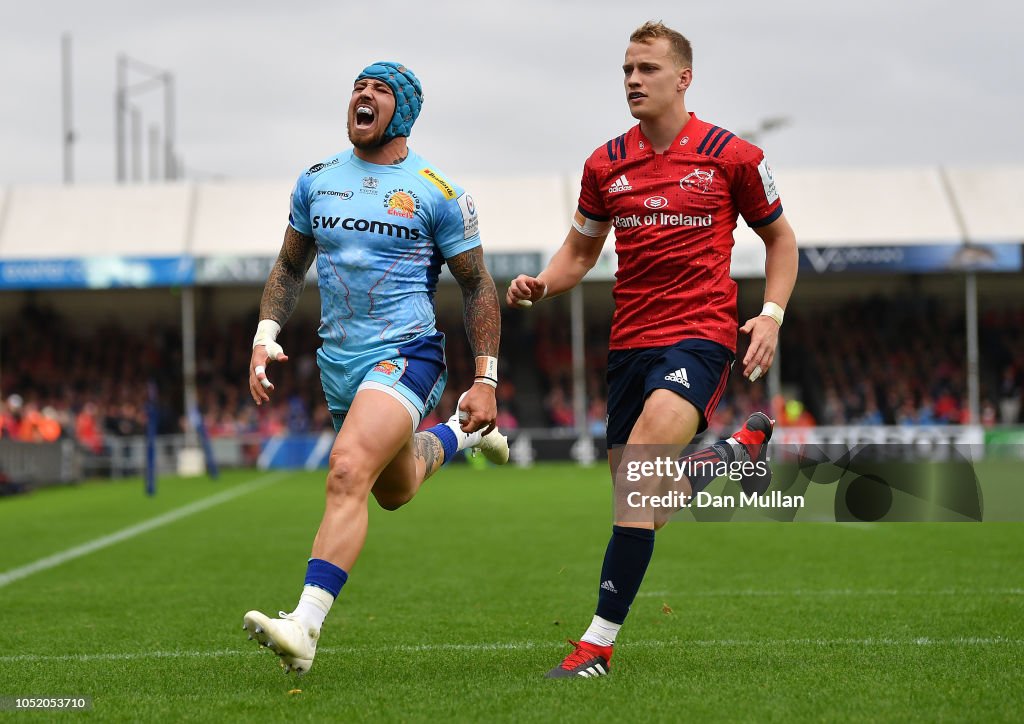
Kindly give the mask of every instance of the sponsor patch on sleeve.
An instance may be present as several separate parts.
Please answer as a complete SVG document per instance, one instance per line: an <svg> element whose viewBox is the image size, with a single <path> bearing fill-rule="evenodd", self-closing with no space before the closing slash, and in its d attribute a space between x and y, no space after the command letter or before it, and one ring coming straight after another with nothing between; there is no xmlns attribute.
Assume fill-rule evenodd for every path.
<svg viewBox="0 0 1024 724"><path fill-rule="evenodd" d="M469 239L478 234L478 221L476 205L473 199L467 192L458 197L457 202L461 211L464 223L464 238Z"/></svg>
<svg viewBox="0 0 1024 724"><path fill-rule="evenodd" d="M447 200L455 199L456 195L454 188L441 176L429 168L424 168L419 172L423 176L440 190L444 195Z"/></svg>
<svg viewBox="0 0 1024 724"><path fill-rule="evenodd" d="M766 159L762 159L761 163L758 166L758 171L760 175L768 204L772 204L780 198L776 186L772 169L768 164Z"/></svg>

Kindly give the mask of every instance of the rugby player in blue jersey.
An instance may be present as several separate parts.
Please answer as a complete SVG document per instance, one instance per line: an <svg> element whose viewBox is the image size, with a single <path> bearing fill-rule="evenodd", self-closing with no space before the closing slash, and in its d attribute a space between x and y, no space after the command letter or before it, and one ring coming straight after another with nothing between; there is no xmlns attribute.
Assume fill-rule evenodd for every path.
<svg viewBox="0 0 1024 724"><path fill-rule="evenodd" d="M500 313L495 285L485 266L473 198L430 163L409 150L406 140L422 106L422 86L412 71L396 62L379 62L365 68L356 79L348 108L348 136L354 148L318 162L300 175L294 189L283 246L264 288L249 370L249 390L257 405L267 402L274 390L266 365L289 359L275 338L295 308L309 268L315 259L322 303L318 360L322 384L337 434L330 454L325 511L307 565L306 579L296 609L273 618L254 610L244 615L244 628L261 644L277 652L286 671L305 672L311 667L322 625L362 549L367 534L369 494L385 509L394 510L411 500L423 482L462 449L477 448L491 461L503 465L509 456L507 441L495 428ZM447 380L443 335L436 330L433 299L441 264L446 263L463 293L465 327L476 361L475 383L462 396L449 422L415 433L423 416L437 404Z"/></svg>

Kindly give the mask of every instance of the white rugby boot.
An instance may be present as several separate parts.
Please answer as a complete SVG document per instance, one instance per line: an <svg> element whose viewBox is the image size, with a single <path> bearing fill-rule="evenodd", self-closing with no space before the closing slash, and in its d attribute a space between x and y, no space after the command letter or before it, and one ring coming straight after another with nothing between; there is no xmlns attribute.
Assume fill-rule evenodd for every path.
<svg viewBox="0 0 1024 724"><path fill-rule="evenodd" d="M320 632L312 628L306 629L299 620L284 612L279 612L280 618L271 618L260 612L254 610L246 613L243 619L243 629L249 633L249 640L255 639L260 645L268 648L279 656L286 674L293 671L299 675L308 672L312 665Z"/></svg>
<svg viewBox="0 0 1024 724"><path fill-rule="evenodd" d="M473 447L474 454L479 451L489 461L498 465L504 465L509 461L510 455L510 451L507 437L499 432L496 426L495 428L485 435L482 436L478 445Z"/></svg>
<svg viewBox="0 0 1024 724"><path fill-rule="evenodd" d="M479 431L472 433L462 433L465 437L465 443L460 445L459 449L471 449L475 456L477 452L482 453L487 460L498 465L503 465L508 462L510 455L507 437L501 433L496 426L484 436ZM458 427L461 421L459 405L467 393L463 393L459 398L455 411L448 421L449 426Z"/></svg>

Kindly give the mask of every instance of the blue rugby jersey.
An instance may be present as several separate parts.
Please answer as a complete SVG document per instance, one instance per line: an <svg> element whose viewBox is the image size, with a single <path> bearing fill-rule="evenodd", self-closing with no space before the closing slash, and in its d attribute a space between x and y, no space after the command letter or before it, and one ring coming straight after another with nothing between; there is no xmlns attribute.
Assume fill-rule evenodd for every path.
<svg viewBox="0 0 1024 724"><path fill-rule="evenodd" d="M335 360L366 358L386 359L397 355L397 348L436 331L433 300L442 261L481 245L474 199L425 160L413 152L400 164L384 166L361 161L350 149L309 168L299 177L292 194L289 222L298 232L316 239L318 280L322 303L319 333L323 341L321 353Z"/></svg>

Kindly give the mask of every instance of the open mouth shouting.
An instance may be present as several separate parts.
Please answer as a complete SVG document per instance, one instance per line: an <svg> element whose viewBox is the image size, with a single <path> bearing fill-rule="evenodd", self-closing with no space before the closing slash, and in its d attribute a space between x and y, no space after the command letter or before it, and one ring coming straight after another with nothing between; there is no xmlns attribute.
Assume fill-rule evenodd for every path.
<svg viewBox="0 0 1024 724"><path fill-rule="evenodd" d="M384 118L377 100L366 93L357 98L351 107L349 125L349 139L356 147L367 148L380 145L389 119Z"/></svg>
<svg viewBox="0 0 1024 724"><path fill-rule="evenodd" d="M372 148L382 145L394 112L395 102L392 90L384 82L372 79L359 79L354 86L348 109L348 132L350 140L356 148Z"/></svg>
<svg viewBox="0 0 1024 724"><path fill-rule="evenodd" d="M355 110L355 126L357 129L364 130L372 128L377 116L376 111L370 106L366 104L358 104Z"/></svg>

